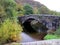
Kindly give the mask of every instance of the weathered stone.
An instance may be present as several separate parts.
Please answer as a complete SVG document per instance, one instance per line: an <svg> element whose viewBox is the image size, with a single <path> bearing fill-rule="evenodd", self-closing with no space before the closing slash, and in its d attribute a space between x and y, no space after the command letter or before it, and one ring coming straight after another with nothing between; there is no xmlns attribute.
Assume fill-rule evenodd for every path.
<svg viewBox="0 0 60 45"><path fill-rule="evenodd" d="M40 36L42 36L40 37L42 39L47 35L47 33L49 33L49 30L50 30L50 33L52 33L57 30L56 29L60 26L60 16L53 16L53 15L43 15L43 14L40 14L40 15L26 15L26 16L18 17L19 22L22 24L24 30L22 31L29 32L29 33L40 33ZM36 23L34 23L36 21ZM36 28L34 28L35 26ZM33 22L33 23L32 23ZM33 25L33 26L32 25ZM42 37L42 38L41 37Z"/></svg>

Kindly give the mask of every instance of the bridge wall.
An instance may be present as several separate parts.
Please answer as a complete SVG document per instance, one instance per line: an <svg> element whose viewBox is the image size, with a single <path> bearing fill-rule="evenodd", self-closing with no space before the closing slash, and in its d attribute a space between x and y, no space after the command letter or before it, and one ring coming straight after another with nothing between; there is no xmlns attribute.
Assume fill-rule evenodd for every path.
<svg viewBox="0 0 60 45"><path fill-rule="evenodd" d="M60 25L60 17L58 16L46 15L25 15L27 16L23 16L18 18L19 20L22 24L27 20L30 18L32 18L39 21L39 22L43 23L44 26L45 24L48 29L55 29L56 30Z"/></svg>

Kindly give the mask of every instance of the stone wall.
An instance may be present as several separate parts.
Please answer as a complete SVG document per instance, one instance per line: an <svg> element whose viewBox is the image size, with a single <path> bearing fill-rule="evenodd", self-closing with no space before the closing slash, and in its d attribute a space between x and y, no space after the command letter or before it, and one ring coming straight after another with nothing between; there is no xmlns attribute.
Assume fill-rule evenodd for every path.
<svg viewBox="0 0 60 45"><path fill-rule="evenodd" d="M56 30L60 25L60 16L47 15L39 14L41 15L28 15L20 17L18 17L19 22L23 23L22 24L27 20L32 18L33 19L37 20L41 23L44 23L42 24L47 26L46 27L50 30Z"/></svg>
<svg viewBox="0 0 60 45"><path fill-rule="evenodd" d="M16 42L7 44L4 45L60 45L60 39L53 39L55 40L50 40L38 41L33 42L21 43L14 43Z"/></svg>
<svg viewBox="0 0 60 45"><path fill-rule="evenodd" d="M23 45L60 45L60 39L53 39L55 40L50 40L38 41L33 42L21 43Z"/></svg>

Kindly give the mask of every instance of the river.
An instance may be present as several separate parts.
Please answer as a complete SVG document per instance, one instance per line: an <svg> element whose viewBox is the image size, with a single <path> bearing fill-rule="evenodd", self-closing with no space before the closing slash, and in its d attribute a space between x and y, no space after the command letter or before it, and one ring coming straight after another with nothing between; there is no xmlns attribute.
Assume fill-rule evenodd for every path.
<svg viewBox="0 0 60 45"><path fill-rule="evenodd" d="M22 38L21 42L25 43L26 42L32 42L37 41L39 40L35 39L31 36L30 35L23 32L21 34Z"/></svg>

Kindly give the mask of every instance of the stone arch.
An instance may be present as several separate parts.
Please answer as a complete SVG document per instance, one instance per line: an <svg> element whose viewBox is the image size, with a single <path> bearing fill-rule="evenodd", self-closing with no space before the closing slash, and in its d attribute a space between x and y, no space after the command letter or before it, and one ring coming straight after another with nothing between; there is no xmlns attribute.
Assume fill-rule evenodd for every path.
<svg viewBox="0 0 60 45"><path fill-rule="evenodd" d="M28 19L23 23L23 26L24 26L24 32L32 34L31 33L39 33L36 30L32 28L31 24L30 23L31 23L31 21L36 20L36 19L33 18L30 18ZM45 29L46 27L44 28L44 26L43 27L41 27L43 31L43 28L44 28L45 31L41 32L39 35L39 38L40 40L43 40L44 38L47 35L47 32L44 32L47 31L47 29ZM42 25L44 25L41 23ZM39 21L37 20L37 21Z"/></svg>
<svg viewBox="0 0 60 45"><path fill-rule="evenodd" d="M26 20L25 21L22 25L24 26L24 30L22 31L26 32L31 33L37 32L31 27L31 24L30 24L32 20L36 20L34 18L30 18Z"/></svg>

